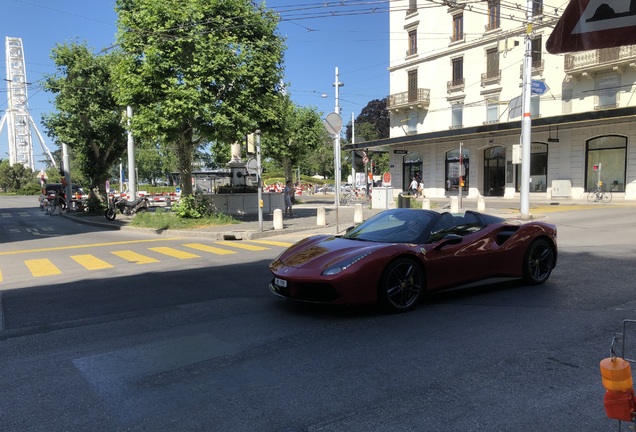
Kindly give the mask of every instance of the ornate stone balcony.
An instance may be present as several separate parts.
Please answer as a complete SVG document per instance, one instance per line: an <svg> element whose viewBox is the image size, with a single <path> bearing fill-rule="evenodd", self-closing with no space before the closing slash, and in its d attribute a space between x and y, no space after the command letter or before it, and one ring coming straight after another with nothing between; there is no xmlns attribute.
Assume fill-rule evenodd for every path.
<svg viewBox="0 0 636 432"><path fill-rule="evenodd" d="M636 45L627 45L618 47L584 51L565 54L564 61L564 71L576 79L587 76L592 77L595 72L612 70L623 73L627 67L636 68Z"/></svg>
<svg viewBox="0 0 636 432"><path fill-rule="evenodd" d="M427 109L430 103L430 89L418 88L416 92L408 92L408 91L390 95L388 99L387 109L393 110L408 109Z"/></svg>

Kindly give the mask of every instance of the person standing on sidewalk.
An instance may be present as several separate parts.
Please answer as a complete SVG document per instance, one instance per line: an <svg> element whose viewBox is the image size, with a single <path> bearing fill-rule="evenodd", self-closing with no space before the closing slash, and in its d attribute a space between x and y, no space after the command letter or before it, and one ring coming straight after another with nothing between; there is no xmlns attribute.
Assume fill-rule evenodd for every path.
<svg viewBox="0 0 636 432"><path fill-rule="evenodd" d="M285 209L285 215L289 217L293 217L292 206L295 192L293 184L291 180L288 180L282 192L284 197Z"/></svg>

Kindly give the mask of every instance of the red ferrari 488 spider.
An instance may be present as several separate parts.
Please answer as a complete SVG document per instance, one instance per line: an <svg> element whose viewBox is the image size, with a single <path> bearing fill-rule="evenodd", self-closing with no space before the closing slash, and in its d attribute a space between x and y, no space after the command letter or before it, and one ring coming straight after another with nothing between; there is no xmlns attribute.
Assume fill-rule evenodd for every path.
<svg viewBox="0 0 636 432"><path fill-rule="evenodd" d="M409 209L392 209L378 214L340 236L319 235L307 238L290 247L268 266L274 276L269 286L273 294L299 301L332 304L352 304L378 301L391 312L402 312L414 308L425 292L440 290L498 277L522 278L529 284L542 284L548 279L557 262L557 230L554 225L537 221L511 222L499 217L468 211L458 214Z"/></svg>

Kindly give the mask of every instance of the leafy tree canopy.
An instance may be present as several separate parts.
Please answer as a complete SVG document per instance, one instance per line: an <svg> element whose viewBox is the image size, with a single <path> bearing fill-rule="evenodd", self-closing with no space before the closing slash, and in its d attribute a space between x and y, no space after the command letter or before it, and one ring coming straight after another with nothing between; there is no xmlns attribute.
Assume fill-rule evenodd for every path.
<svg viewBox="0 0 636 432"><path fill-rule="evenodd" d="M47 130L47 134L59 145L66 143L73 151L74 166L78 168L82 175L90 180L91 189L98 187L103 191L105 180L109 177L108 172L115 162L119 161L126 148L127 141L123 119L124 111L114 98L112 72L120 57L118 53L112 53L100 56L95 56L85 44L71 43L56 45L51 54L57 69L55 74L47 76L44 86L46 90L54 94L55 112L43 115L42 123Z"/></svg>
<svg viewBox="0 0 636 432"><path fill-rule="evenodd" d="M191 177L193 152L208 142L230 143L242 140L246 133L259 127L264 130L276 120L276 112L270 108L280 96L283 68L283 40L276 34L277 16L265 7L243 0L116 0L116 9L119 15L118 40L127 57L118 67L119 99L122 104L135 107L132 126L136 135L151 136L171 147L177 158L184 194L192 193Z"/></svg>

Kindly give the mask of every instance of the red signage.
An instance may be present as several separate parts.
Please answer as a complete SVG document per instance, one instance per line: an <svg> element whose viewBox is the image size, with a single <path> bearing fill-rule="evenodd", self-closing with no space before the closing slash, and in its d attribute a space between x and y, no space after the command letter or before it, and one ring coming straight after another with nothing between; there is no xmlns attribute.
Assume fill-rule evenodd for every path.
<svg viewBox="0 0 636 432"><path fill-rule="evenodd" d="M547 41L546 46L547 51L552 54L581 51L604 48L608 48L636 44L636 7L630 6L630 2L621 3L604 0L571 0Z"/></svg>
<svg viewBox="0 0 636 432"><path fill-rule="evenodd" d="M385 172L383 175L382 180L384 184L390 184L391 182L391 174L389 172Z"/></svg>

